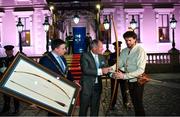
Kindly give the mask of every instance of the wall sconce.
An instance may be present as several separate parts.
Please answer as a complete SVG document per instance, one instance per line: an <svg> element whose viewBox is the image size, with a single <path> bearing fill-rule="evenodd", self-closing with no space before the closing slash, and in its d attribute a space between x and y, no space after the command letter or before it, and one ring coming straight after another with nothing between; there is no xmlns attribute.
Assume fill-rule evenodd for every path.
<svg viewBox="0 0 180 117"><path fill-rule="evenodd" d="M130 26L134 32L135 28L136 30L137 24L137 23L134 18L134 15L132 15L132 19L130 23Z"/></svg>
<svg viewBox="0 0 180 117"><path fill-rule="evenodd" d="M174 16L174 15L173 13L170 23L170 27L173 29L177 28L176 27L177 22Z"/></svg>
<svg viewBox="0 0 180 117"><path fill-rule="evenodd" d="M47 32L49 29L49 24L50 26L49 22L48 17L47 15L45 18L45 20L43 24L45 32Z"/></svg>
<svg viewBox="0 0 180 117"><path fill-rule="evenodd" d="M23 30L23 26L24 26L21 21L21 18L18 18L18 24L16 25L18 30L19 33L20 31L20 34Z"/></svg>
<svg viewBox="0 0 180 117"><path fill-rule="evenodd" d="M80 18L76 13L73 18L74 23L77 24L79 23Z"/></svg>
<svg viewBox="0 0 180 117"><path fill-rule="evenodd" d="M110 26L110 22L108 21L107 16L106 16L103 23L105 30L108 30Z"/></svg>

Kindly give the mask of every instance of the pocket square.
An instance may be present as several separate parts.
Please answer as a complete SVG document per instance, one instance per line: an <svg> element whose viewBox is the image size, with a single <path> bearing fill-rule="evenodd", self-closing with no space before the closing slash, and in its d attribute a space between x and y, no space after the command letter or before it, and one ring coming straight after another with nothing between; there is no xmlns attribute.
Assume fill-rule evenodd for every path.
<svg viewBox="0 0 180 117"><path fill-rule="evenodd" d="M100 63L103 65L106 63L103 61Z"/></svg>

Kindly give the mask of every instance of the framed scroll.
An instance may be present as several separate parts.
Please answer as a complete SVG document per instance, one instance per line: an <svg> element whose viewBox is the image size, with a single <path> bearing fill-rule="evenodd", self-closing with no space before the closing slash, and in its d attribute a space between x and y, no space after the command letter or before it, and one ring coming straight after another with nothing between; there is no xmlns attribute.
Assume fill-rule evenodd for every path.
<svg viewBox="0 0 180 117"><path fill-rule="evenodd" d="M78 85L66 79L51 71L30 59L23 55L19 53L18 53L12 63L3 76L0 83L0 90L5 93L6 93L26 102L33 104L35 104L41 108L59 115L72 115L75 107L77 98L80 88Z"/></svg>

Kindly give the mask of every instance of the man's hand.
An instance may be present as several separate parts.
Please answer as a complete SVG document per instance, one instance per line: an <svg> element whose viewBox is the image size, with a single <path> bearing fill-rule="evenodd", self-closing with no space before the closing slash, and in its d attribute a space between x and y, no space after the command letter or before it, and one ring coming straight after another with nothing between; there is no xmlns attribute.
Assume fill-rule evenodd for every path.
<svg viewBox="0 0 180 117"><path fill-rule="evenodd" d="M124 79L124 73L123 73L120 71L116 72L113 73L113 78L118 79Z"/></svg>
<svg viewBox="0 0 180 117"><path fill-rule="evenodd" d="M35 104L31 104L30 107L34 109L38 109L37 105Z"/></svg>
<svg viewBox="0 0 180 117"><path fill-rule="evenodd" d="M104 74L108 74L106 73L110 72L111 68L109 67L105 67L107 68L102 68L102 73Z"/></svg>
<svg viewBox="0 0 180 117"><path fill-rule="evenodd" d="M78 81L74 80L73 82L76 83L81 89L81 86Z"/></svg>

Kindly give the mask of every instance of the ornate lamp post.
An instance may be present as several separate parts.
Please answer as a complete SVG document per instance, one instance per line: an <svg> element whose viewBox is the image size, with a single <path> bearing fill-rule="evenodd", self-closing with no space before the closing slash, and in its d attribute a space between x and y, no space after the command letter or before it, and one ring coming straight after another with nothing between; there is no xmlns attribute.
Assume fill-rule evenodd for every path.
<svg viewBox="0 0 180 117"><path fill-rule="evenodd" d="M46 52L49 52L49 24L50 26L49 22L48 17L47 15L45 18L44 24L43 22L44 29L46 33Z"/></svg>
<svg viewBox="0 0 180 117"><path fill-rule="evenodd" d="M137 24L137 23L134 18L134 15L132 15L132 19L130 23L130 26L134 32L135 28L136 30Z"/></svg>
<svg viewBox="0 0 180 117"><path fill-rule="evenodd" d="M107 16L106 16L103 23L104 27L106 31L106 52L110 52L109 49L109 42L108 35L108 31L110 27L110 23L107 18Z"/></svg>
<svg viewBox="0 0 180 117"><path fill-rule="evenodd" d="M24 53L22 51L23 48L22 47L22 38L21 34L23 30L23 26L24 26L21 21L21 18L18 18L18 24L16 25L18 30L19 36L19 49L20 53Z"/></svg>
<svg viewBox="0 0 180 117"><path fill-rule="evenodd" d="M175 71L177 71L177 69L176 65L180 64L179 63L179 50L175 48L175 43L174 34L175 32L174 31L176 27L177 22L174 16L174 14L173 14L170 22L170 26L172 30L172 50L171 48L168 52L170 53L170 62L172 65L172 69L173 73Z"/></svg>
<svg viewBox="0 0 180 117"><path fill-rule="evenodd" d="M174 16L174 14L173 14L170 22L170 26L172 30L172 37L173 35L172 40L173 38L172 43L172 50L177 50L175 47L175 42L174 35L174 31L176 27L177 22Z"/></svg>

